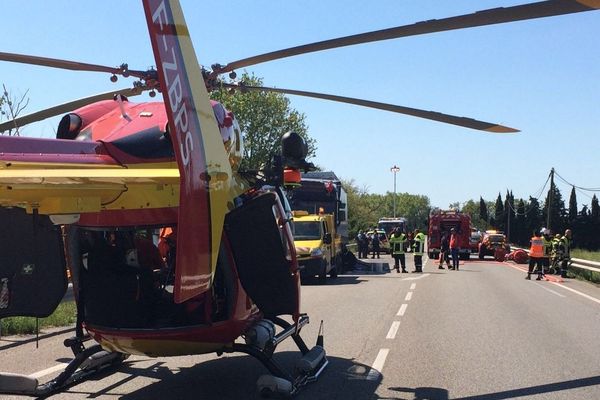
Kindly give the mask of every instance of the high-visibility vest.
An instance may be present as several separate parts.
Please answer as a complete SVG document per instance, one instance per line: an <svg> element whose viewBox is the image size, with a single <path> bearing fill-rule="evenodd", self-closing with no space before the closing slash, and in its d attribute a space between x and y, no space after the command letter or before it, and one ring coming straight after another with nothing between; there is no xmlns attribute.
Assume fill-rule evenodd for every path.
<svg viewBox="0 0 600 400"><path fill-rule="evenodd" d="M460 247L458 242L458 238L457 234L452 234L450 238L450 243L449 245L450 249L457 249Z"/></svg>
<svg viewBox="0 0 600 400"><path fill-rule="evenodd" d="M406 235L403 233L398 236L394 234L390 237L389 241L392 247L392 251L393 255L398 255L403 254L405 253L404 248L404 244L406 241Z"/></svg>
<svg viewBox="0 0 600 400"><path fill-rule="evenodd" d="M425 236L423 233L419 232L414 238L413 251L414 249L414 255L423 255L424 251L425 240Z"/></svg>
<svg viewBox="0 0 600 400"><path fill-rule="evenodd" d="M531 245L529 255L530 257L539 258L544 257L544 242L542 238L535 236L531 238Z"/></svg>
<svg viewBox="0 0 600 400"><path fill-rule="evenodd" d="M544 237L542 237L543 245L543 257L549 258L550 256L551 258L552 248L552 241L547 239Z"/></svg>

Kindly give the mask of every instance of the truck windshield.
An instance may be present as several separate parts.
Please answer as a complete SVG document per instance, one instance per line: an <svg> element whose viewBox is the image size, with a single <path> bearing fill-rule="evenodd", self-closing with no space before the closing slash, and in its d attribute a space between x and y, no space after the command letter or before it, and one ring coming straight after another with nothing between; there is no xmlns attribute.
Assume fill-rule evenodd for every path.
<svg viewBox="0 0 600 400"><path fill-rule="evenodd" d="M295 230L294 235L294 240L317 240L321 238L321 225L319 221L295 221L294 226Z"/></svg>

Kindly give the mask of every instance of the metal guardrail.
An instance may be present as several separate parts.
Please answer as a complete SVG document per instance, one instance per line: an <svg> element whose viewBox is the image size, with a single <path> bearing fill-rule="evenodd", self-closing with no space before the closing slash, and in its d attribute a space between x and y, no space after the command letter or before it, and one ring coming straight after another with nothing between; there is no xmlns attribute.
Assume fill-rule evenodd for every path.
<svg viewBox="0 0 600 400"><path fill-rule="evenodd" d="M600 263L598 262L575 258L571 258L572 264L571 262L570 267L578 268L596 272L600 273ZM519 247L511 244L511 249L521 249L529 253L529 249Z"/></svg>

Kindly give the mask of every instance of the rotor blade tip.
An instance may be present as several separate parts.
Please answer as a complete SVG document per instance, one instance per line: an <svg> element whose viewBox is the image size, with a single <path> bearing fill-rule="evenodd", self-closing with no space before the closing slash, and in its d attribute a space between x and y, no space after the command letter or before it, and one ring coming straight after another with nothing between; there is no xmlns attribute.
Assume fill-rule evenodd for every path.
<svg viewBox="0 0 600 400"><path fill-rule="evenodd" d="M500 125L496 125L489 128L485 129L485 131L495 133L515 133L520 132L520 130Z"/></svg>

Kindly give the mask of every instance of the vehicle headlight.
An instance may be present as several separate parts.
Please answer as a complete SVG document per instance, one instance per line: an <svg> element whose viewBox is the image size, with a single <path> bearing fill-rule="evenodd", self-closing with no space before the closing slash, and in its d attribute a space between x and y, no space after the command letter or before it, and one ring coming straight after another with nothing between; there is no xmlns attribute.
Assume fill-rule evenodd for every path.
<svg viewBox="0 0 600 400"><path fill-rule="evenodd" d="M311 248L310 255L312 257L321 257L323 256L323 252L322 252L321 248L313 248L312 250Z"/></svg>

